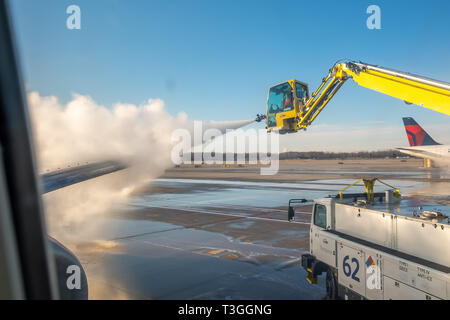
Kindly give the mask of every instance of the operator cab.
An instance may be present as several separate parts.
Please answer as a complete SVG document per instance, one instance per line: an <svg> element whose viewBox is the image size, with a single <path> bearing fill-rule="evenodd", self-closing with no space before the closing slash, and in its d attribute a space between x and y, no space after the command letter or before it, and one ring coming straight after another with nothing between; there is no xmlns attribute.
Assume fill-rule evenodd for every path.
<svg viewBox="0 0 450 320"><path fill-rule="evenodd" d="M302 108L305 105L309 98L308 84L293 79L274 86L269 89L267 104L267 130L270 131L275 130L282 134L296 131L295 124L295 119Z"/></svg>

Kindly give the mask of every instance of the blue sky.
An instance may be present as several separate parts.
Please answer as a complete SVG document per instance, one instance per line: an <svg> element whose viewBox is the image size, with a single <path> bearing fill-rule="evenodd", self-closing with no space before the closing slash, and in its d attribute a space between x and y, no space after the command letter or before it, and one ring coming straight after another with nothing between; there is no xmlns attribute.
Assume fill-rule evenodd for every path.
<svg viewBox="0 0 450 320"><path fill-rule="evenodd" d="M339 1L204 1L194 0L190 1L48 0L43 1L15 0L11 3L27 90L36 90L42 95L55 95L63 102L69 101L73 92L89 95L100 104L110 106L116 102L139 104L150 98L163 98L169 112L174 115L183 110L190 118L205 120L230 120L249 119L265 111L268 87L285 80L295 78L309 83L311 90L316 88L334 62L339 59L359 60L450 82L450 1L378 1L349 0ZM317 125L334 126L343 130L362 126L375 127L401 126L401 116L413 116L425 126L446 126L449 120L447 116L428 110L406 105L400 101L360 87L349 80L316 121ZM67 30L66 25L66 7L75 3L81 7L81 30ZM381 7L381 30L369 30L366 26L366 9L371 3Z"/></svg>

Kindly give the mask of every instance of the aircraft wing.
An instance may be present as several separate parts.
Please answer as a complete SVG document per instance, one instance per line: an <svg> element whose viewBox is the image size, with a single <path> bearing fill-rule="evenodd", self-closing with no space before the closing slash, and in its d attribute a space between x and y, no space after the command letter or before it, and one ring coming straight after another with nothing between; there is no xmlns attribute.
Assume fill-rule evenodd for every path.
<svg viewBox="0 0 450 320"><path fill-rule="evenodd" d="M47 193L62 188L87 180L125 169L129 166L123 162L117 161L103 161L105 162L100 162L73 167L47 173L39 175L43 186L43 193Z"/></svg>
<svg viewBox="0 0 450 320"><path fill-rule="evenodd" d="M73 167L42 174L40 175L40 179L43 186L43 194L60 189L87 180L125 169L129 166L123 161L103 161L105 162L100 162ZM225 134L227 129L231 130L236 129L254 122L256 120L242 120L240 121L214 121L204 122L203 126L205 130L210 129L216 129ZM188 128L193 132L193 122L192 124L192 128Z"/></svg>

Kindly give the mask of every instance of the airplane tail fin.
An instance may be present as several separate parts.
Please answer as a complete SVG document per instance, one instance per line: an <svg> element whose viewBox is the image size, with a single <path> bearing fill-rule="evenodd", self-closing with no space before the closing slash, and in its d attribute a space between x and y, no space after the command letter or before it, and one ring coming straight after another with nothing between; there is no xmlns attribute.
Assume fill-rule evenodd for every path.
<svg viewBox="0 0 450 320"><path fill-rule="evenodd" d="M437 145L441 145L438 143L411 117L404 117L403 120L408 140L409 140L410 147L418 146Z"/></svg>

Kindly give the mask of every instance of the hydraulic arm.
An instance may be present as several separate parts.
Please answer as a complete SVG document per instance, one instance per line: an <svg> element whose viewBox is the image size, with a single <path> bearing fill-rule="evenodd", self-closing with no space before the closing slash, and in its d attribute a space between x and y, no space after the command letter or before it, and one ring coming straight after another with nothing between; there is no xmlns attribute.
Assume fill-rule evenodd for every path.
<svg viewBox="0 0 450 320"><path fill-rule="evenodd" d="M329 70L329 74L325 77L317 90L309 97L308 84L295 80L290 80L270 88L269 91L266 122L268 131L276 130L282 133L295 132L301 129L306 129L316 118L346 81L351 78L361 86L383 93L402 100L409 104L413 104L434 110L445 114L450 115L450 84L445 82L435 80L407 73L362 63L352 62L341 62L336 64Z"/></svg>

